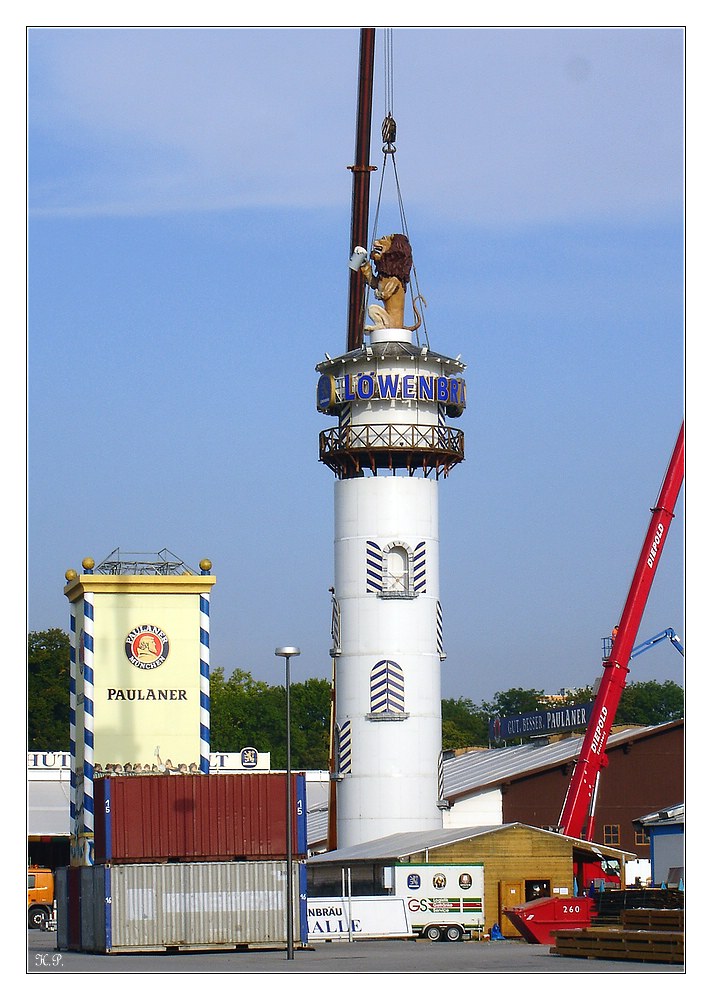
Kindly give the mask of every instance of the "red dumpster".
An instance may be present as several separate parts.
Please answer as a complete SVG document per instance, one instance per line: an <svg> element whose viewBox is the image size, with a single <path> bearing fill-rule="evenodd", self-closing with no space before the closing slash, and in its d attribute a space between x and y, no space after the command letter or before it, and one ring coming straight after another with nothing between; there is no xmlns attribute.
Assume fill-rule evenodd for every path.
<svg viewBox="0 0 712 1000"><path fill-rule="evenodd" d="M556 930L585 928L590 926L595 909L594 900L588 897L544 897L507 909L503 911L515 927L527 942L537 944L555 944L553 935Z"/></svg>

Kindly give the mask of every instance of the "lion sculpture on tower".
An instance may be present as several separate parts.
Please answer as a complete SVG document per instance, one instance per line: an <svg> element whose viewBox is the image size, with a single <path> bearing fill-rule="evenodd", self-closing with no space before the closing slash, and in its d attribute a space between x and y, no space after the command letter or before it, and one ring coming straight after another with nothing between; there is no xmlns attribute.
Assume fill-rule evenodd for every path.
<svg viewBox="0 0 712 1000"><path fill-rule="evenodd" d="M409 281L413 262L411 246L407 237L402 234L391 234L374 240L370 255L374 268L367 260L361 265L360 270L369 286L375 290L375 295L384 305L373 304L368 309L368 314L374 325L365 326L365 330L369 332L379 329L403 329L414 331L420 326L421 317L414 303L414 310L417 321L413 326L404 326L405 291Z"/></svg>

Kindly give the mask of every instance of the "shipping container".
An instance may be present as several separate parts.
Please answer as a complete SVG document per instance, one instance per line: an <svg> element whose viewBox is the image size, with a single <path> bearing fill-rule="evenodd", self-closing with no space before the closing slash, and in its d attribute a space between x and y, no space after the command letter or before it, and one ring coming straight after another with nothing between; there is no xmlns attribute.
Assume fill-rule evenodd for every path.
<svg viewBox="0 0 712 1000"><path fill-rule="evenodd" d="M61 867L55 871L55 885L57 920L57 946L60 951L70 950L69 921L69 868Z"/></svg>
<svg viewBox="0 0 712 1000"><path fill-rule="evenodd" d="M61 941L68 950L77 950L81 943L80 884L80 869L76 867L68 867L57 870L55 878L55 885L57 908L58 932L58 947L62 947Z"/></svg>
<svg viewBox="0 0 712 1000"><path fill-rule="evenodd" d="M210 775L130 776L101 777L95 783L96 811L94 849L94 863L136 863L182 861L284 860L287 855L286 824L286 777L281 774L214 774ZM292 858L301 858L307 855L306 785L305 774L292 774Z"/></svg>
<svg viewBox="0 0 712 1000"><path fill-rule="evenodd" d="M287 869L285 861L260 861L111 865L97 865L81 869L81 942L76 946L66 923L70 907L59 905L58 949L104 954L249 948L287 948ZM293 906L293 942L296 948L307 944L306 875L304 863L294 861L292 886ZM57 885L68 885L63 878Z"/></svg>

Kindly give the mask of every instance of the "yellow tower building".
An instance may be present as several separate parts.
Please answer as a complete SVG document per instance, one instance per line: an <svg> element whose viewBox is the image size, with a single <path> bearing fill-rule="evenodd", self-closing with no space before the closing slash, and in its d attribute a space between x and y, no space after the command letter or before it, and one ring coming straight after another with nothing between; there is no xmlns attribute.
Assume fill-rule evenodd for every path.
<svg viewBox="0 0 712 1000"><path fill-rule="evenodd" d="M68 569L64 592L70 603L70 753L71 757L70 826L72 864L93 864L94 778L110 774L209 773L210 744L209 647L210 593L215 581L210 560L203 560L197 574L165 549L152 558L115 551L97 567L91 557L83 560L81 573Z"/></svg>

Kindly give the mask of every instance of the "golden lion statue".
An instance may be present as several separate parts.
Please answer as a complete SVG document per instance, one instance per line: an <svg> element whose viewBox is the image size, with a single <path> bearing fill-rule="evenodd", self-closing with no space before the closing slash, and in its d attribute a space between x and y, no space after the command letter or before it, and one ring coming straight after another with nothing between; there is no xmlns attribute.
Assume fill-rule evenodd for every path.
<svg viewBox="0 0 712 1000"><path fill-rule="evenodd" d="M369 307L368 313L374 325L365 326L365 332L385 328L417 330L421 323L421 317L414 303L414 311L418 321L412 326L404 326L405 291L409 281L412 264L412 251L408 238L402 234L391 234L374 240L370 256L375 266L375 271L367 260L361 265L360 270L369 286L374 289L376 298L382 301L383 305L374 304Z"/></svg>

